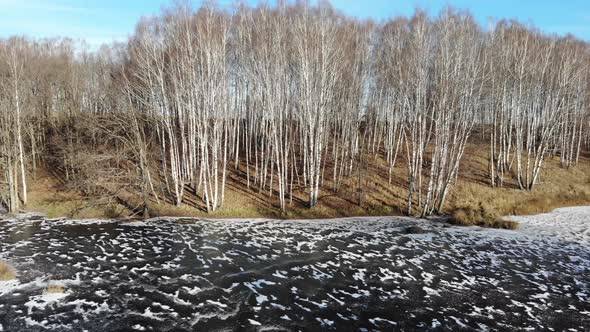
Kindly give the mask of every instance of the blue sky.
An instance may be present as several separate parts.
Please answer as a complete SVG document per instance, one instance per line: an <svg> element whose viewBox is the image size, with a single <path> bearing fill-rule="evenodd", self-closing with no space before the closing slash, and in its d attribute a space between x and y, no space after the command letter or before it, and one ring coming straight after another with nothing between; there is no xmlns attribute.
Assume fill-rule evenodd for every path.
<svg viewBox="0 0 590 332"><path fill-rule="evenodd" d="M116 40L123 41L133 32L135 25L141 16L159 13L162 6L173 2L166 0L0 0L0 38L15 35L24 35L32 37L53 37L60 36L86 40L88 44L95 47L105 42ZM347 14L364 18L370 17L379 20L398 15L411 15L417 6L429 10L431 14L435 14L446 5L450 4L458 8L469 9L484 26L490 17L503 18L516 18L525 23L531 23L547 32L562 34L570 32L580 38L590 41L590 0L443 0L332 0L333 5ZM232 0L217 0L220 5L229 5ZM254 5L257 0L245 0ZM191 1L198 4L199 0Z"/></svg>

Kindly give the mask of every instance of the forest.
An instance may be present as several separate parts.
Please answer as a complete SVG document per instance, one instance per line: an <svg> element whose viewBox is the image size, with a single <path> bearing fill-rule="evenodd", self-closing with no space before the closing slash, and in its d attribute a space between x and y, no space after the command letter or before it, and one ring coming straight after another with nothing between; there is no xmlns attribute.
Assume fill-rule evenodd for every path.
<svg viewBox="0 0 590 332"><path fill-rule="evenodd" d="M251 7L237 3L229 9L206 4L198 8L180 4L163 10L158 16L142 18L128 41L86 50L70 39L34 39L18 37L0 40L0 203L10 213L26 207L35 177L43 171L60 180L64 187L102 205L122 204L143 217L156 214L153 205L187 206L210 214L224 208L227 189L256 194L283 212L294 207L311 210L322 203L322 197L346 190L352 204L363 205L365 180L377 171L385 187L403 178L404 194L396 199L406 215L426 216L442 213L461 173L461 166L474 150L485 156L485 185L496 190L509 186L523 192L535 192L549 158L569 173L588 161L590 146L590 45L572 36L548 35L529 25L511 20L498 20L485 29L469 12L448 8L435 15L418 9L412 17L396 17L379 23L345 16L326 3L280 2L276 6L262 5Z"/></svg>

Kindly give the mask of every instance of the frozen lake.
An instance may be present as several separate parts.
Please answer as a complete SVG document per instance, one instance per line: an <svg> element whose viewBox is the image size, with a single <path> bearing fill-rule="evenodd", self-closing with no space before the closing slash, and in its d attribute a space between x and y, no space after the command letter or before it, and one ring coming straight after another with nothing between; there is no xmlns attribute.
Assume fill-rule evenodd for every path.
<svg viewBox="0 0 590 332"><path fill-rule="evenodd" d="M513 218L522 224L517 231L451 227L441 222L392 217L300 221L156 219L128 224L114 221L32 220L0 219L0 259L10 262L18 271L17 280L0 282L0 331L100 331L141 330L172 331L255 330L274 331L323 330L354 331L423 330L590 330L590 207L557 209L550 214ZM47 285L62 285L66 293L43 295Z"/></svg>

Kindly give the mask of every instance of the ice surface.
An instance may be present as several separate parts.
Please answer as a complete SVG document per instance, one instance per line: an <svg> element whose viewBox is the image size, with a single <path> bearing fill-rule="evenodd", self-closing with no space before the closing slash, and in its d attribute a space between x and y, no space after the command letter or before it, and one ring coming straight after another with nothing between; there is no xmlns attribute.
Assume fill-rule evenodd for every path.
<svg viewBox="0 0 590 332"><path fill-rule="evenodd" d="M156 218L141 222L90 219L86 220L47 219L34 213L0 221L0 257L10 261L18 271L17 280L0 281L0 331L68 331L165 330L173 326L179 330L277 329L296 330L424 330L435 329L458 330L584 330L590 316L590 206L555 210L542 216L510 217L522 226L516 231L485 229L474 227L451 227L440 221L393 217L279 221L262 219L244 220L221 220ZM49 284L65 286L64 294L43 294ZM408 226L417 226L426 231L422 234L406 234Z"/></svg>
<svg viewBox="0 0 590 332"><path fill-rule="evenodd" d="M560 208L548 213L531 216L512 216L507 218L520 223L520 232L533 236L557 238L566 241L575 242L586 246L590 245L590 207L582 206L580 207Z"/></svg>

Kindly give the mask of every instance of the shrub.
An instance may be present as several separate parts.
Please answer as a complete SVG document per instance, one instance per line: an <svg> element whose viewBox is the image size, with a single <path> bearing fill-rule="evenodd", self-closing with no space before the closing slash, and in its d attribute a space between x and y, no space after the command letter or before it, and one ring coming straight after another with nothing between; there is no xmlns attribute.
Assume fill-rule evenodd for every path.
<svg viewBox="0 0 590 332"><path fill-rule="evenodd" d="M111 219L117 219L121 217L121 211L117 209L117 207L113 205L109 205L104 208L104 214L106 218Z"/></svg>
<svg viewBox="0 0 590 332"><path fill-rule="evenodd" d="M65 292L65 290L63 286L55 285L49 285L45 291L46 294L61 294Z"/></svg>
<svg viewBox="0 0 590 332"><path fill-rule="evenodd" d="M11 280L16 278L16 274L15 270L12 266L7 263L3 261L0 261L0 281L2 281Z"/></svg>
<svg viewBox="0 0 590 332"><path fill-rule="evenodd" d="M491 211L487 210L480 201L478 208L468 207L464 207L458 208L452 211L449 221L451 224L465 226L477 226L493 228L510 229L515 229L518 227L518 223L513 221L504 220Z"/></svg>

